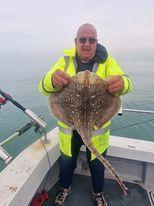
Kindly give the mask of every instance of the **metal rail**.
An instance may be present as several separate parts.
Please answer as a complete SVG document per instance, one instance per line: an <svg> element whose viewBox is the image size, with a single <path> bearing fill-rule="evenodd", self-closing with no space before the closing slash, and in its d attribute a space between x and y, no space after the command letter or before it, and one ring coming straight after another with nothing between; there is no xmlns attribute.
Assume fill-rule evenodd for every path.
<svg viewBox="0 0 154 206"><path fill-rule="evenodd" d="M33 126L35 126L35 123L33 122L29 122L31 123L28 123L19 130L17 131L12 135L4 140L5 141L0 142L0 146L2 146L6 144L16 137L21 135L27 131Z"/></svg>
<svg viewBox="0 0 154 206"><path fill-rule="evenodd" d="M150 114L154 114L154 111L147 110L143 110L129 109L122 109L122 111L126 112L130 112L143 113Z"/></svg>
<svg viewBox="0 0 154 206"><path fill-rule="evenodd" d="M4 140L5 141L0 142L0 158L6 163L4 164L8 164L12 159L12 156L1 146L3 146L17 137L21 135L27 131L33 126L35 126L35 123L33 122L29 122L31 123L28 123L19 130L17 131L12 135Z"/></svg>

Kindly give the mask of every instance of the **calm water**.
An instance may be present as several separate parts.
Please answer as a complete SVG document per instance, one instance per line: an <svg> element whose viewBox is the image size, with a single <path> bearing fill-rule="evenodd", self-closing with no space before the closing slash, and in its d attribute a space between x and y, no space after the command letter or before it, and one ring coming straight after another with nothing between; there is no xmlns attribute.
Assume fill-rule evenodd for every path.
<svg viewBox="0 0 154 206"><path fill-rule="evenodd" d="M44 120L48 123L48 131L56 126L56 122L49 113L48 107L47 98L38 92L37 85L42 76L49 70L57 58L47 55L26 55L21 53L14 55L2 54L0 58L0 89L7 93L9 93L12 97L26 108L30 108L35 113L42 116ZM154 61L125 60L118 57L120 64L124 71L132 77L134 84L133 92L123 97L123 108L143 109L148 110L154 110ZM150 119L154 119L154 115L130 113L125 112L123 116L119 116L114 119L110 134L151 141L154 141L154 120L148 122L143 124L127 127L129 125L135 124L139 122L146 121ZM8 103L0 109L0 141L1 141L13 134L31 120L21 111L11 103ZM5 146L5 149L14 157L38 138L37 134L32 129ZM0 160L0 170L5 166Z"/></svg>

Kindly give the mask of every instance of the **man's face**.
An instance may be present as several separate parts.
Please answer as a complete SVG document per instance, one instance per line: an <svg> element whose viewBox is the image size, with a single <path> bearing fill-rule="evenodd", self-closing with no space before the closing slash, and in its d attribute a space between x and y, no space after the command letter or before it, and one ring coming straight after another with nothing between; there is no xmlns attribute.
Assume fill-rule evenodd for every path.
<svg viewBox="0 0 154 206"><path fill-rule="evenodd" d="M88 61L94 57L96 51L97 41L98 43L96 31L95 30L91 28L85 28L87 27L83 28L78 32L76 39L75 37L75 43L77 52L81 60L86 61Z"/></svg>

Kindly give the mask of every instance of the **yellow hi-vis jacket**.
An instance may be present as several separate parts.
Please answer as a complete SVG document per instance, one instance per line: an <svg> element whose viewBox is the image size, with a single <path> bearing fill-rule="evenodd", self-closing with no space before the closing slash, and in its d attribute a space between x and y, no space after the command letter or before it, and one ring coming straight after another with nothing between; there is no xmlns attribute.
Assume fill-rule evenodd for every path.
<svg viewBox="0 0 154 206"><path fill-rule="evenodd" d="M46 75L39 83L39 91L43 93L45 95L49 95L57 90L53 87L52 82L52 76L55 71L59 69L62 70L66 71L70 76L74 76L76 73L76 64L75 57L76 51L74 47L73 49L69 50L65 50L64 52L66 56L59 59L57 62L50 70ZM94 64L93 71L94 72L98 75L99 75L104 81L107 77L117 75L122 75L122 76L124 83L124 88L121 94L122 95L123 95L131 91L132 86L131 85L131 81L128 76L126 76L117 63L111 56L108 56L106 61L104 63ZM101 129L96 129L93 133L92 140L93 146L97 149L99 153L102 153L108 148L109 144L109 137L110 131L109 126L110 128L111 121L109 121L103 125ZM62 122L58 121L59 131L59 136L60 150L66 155L71 157L71 145L72 131L67 125ZM96 157L92 153L91 157L91 161L92 160Z"/></svg>

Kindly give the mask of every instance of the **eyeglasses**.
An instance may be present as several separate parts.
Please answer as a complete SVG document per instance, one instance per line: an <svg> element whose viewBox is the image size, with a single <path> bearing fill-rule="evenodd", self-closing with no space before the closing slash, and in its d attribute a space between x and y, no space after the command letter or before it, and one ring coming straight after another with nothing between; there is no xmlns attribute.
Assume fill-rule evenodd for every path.
<svg viewBox="0 0 154 206"><path fill-rule="evenodd" d="M82 44L85 44L88 39L88 41L91 45L92 44L96 43L96 38L89 38L82 37L78 39L80 40L78 41Z"/></svg>

